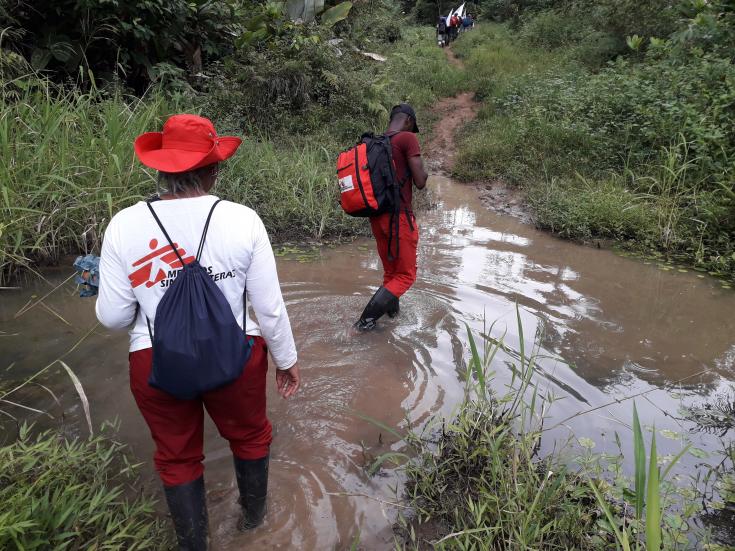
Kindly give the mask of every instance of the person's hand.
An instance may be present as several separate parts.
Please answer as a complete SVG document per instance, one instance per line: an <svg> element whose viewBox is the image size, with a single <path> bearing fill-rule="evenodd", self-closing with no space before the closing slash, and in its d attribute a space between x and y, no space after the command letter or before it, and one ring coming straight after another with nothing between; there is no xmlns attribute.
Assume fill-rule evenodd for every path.
<svg viewBox="0 0 735 551"><path fill-rule="evenodd" d="M276 369L276 382L278 391L282 398L286 399L295 394L300 386L300 375L298 365L294 364L290 369Z"/></svg>

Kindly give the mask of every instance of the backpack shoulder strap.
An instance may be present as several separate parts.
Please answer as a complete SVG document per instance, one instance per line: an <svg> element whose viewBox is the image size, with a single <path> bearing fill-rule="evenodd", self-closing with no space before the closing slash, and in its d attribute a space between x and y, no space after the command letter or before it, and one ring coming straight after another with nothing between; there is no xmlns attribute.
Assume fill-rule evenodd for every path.
<svg viewBox="0 0 735 551"><path fill-rule="evenodd" d="M221 199L217 199L212 206L207 217L198 248L196 256L196 260L199 261L204 246L210 223L214 210L221 201Z"/></svg>
<svg viewBox="0 0 735 551"><path fill-rule="evenodd" d="M184 263L183 259L179 253L177 248L174 244L160 220L152 206L150 200L145 202L157 224L163 233L166 239L173 250L183 265Z"/></svg>

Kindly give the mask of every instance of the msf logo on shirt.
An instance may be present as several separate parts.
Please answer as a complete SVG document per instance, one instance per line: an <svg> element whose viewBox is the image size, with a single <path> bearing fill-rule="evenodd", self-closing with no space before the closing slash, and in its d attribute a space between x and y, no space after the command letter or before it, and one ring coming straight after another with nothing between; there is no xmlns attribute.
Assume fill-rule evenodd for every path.
<svg viewBox="0 0 735 551"><path fill-rule="evenodd" d="M148 288L152 287L168 277L175 277L172 271L182 268L183 266L176 253L170 245L159 248L157 239L152 239L149 244L149 248L153 251L135 262L132 265L135 270L128 276L133 288L137 287L143 284ZM183 258L184 263L188 264L194 260L195 256L186 256L186 251L174 243L180 256Z"/></svg>

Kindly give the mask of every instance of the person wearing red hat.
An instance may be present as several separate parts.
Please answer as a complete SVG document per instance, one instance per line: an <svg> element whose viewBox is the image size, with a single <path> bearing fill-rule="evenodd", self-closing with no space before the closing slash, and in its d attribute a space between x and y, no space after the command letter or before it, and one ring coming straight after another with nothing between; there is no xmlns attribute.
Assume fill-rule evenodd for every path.
<svg viewBox="0 0 735 551"><path fill-rule="evenodd" d="M111 329L130 328L130 389L155 441L154 463L164 486L164 491L181 549L196 551L207 549L208 533L203 467L203 412L205 408L223 437L228 440L233 456L242 514L237 527L242 530L252 529L263 522L266 510L268 463L272 432L266 413L266 379L269 350L276 365L276 386L283 399L294 395L301 385L293 335L279 285L273 252L263 222L252 209L209 195L216 181L218 164L232 156L241 144L241 138L218 136L210 120L202 117L184 114L169 117L161 132L148 132L135 139L134 150L141 163L158 171L158 197L152 202L140 202L115 214L105 232L99 269L99 292L95 313L102 324ZM148 384L152 369L152 334L147 323L155 318L159 302L184 265L197 259L229 303L235 319L252 342L252 350L239 379L191 399L180 399ZM244 295L254 311L256 320L248 318ZM202 229L207 225L205 245ZM160 224L150 214L152 209Z"/></svg>

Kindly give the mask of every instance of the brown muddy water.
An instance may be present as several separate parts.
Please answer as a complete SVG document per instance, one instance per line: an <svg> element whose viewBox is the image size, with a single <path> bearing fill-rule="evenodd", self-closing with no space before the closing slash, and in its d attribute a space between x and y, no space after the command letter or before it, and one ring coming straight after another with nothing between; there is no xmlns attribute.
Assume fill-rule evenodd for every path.
<svg viewBox="0 0 735 551"><path fill-rule="evenodd" d="M435 176L429 184L439 205L422 215L418 283L402 300L400 318L382 321L377 331L355 335L348 329L381 279L379 261L370 240L321 250L311 263L280 257L279 273L298 345L304 384L298 396L288 402L278 399L271 383L269 411L275 430L272 454L269 511L265 526L246 536L233 530L238 508L229 448L209 423L206 440L206 474L214 549L347 549L358 535L364 549L391 549L396 509L388 504L400 490L401 479L392 469L370 479L362 469L375 455L402 447L396 439L353 413L357 411L393 427L405 427L405 416L418 425L436 414L449 415L463 396L462 370L467 353L464 321L477 331L496 320L493 332L515 351L520 347L514 304L519 303L527 349L539 338L542 356L537 383L557 396L547 427L581 411L648 391L636 400L644 424L659 429L659 454L674 454L683 446L675 433L685 432L698 449L717 450L718 440L676 419L680 406L700 402L735 381L735 293L693 272L663 271L656 266L557 239L509 217L495 214L481 207L476 190ZM53 287L40 281L30 288L0 294L0 351L2 378L21 378L38 370L67 350L95 324L92 299L79 299L70 283L45 300L68 324L40 305L14 320L13 316L33 295L42 296ZM121 438L145 465L144 482L157 493L159 488L151 466L152 444L128 389L127 335L99 328L65 359L79 376L90 399L93 424L118 418ZM620 433L626 455L630 453L631 401L622 401L568 421L552 432L559 442L568 442L570 457L580 450L575 438L586 437L596 441L595 451L616 451L614 432ZM66 376L58 372L43 382L51 385L63 404L64 421L71 431L86 434L79 403ZM510 380L512 354L496 356L493 387L502 394ZM58 419L61 409L38 387L17 400L50 410ZM678 470L683 474L709 459L687 455ZM61 282L69 273L66 269L47 275L54 282Z"/></svg>

